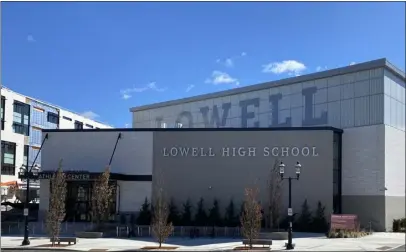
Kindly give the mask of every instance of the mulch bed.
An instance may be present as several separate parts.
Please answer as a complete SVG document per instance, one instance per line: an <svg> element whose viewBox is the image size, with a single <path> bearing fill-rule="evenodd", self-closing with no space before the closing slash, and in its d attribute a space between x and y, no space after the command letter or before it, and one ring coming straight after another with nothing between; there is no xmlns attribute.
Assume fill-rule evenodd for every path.
<svg viewBox="0 0 406 252"><path fill-rule="evenodd" d="M178 248L179 247L171 246L161 246L163 247L155 246L147 246L140 249L145 250L173 250Z"/></svg>
<svg viewBox="0 0 406 252"><path fill-rule="evenodd" d="M232 250L239 250L237 251L241 250L246 251L251 250L252 252L252 250L259 251L270 251L271 249L272 248L262 247L253 247L250 249L250 247L248 246L244 247L246 246L239 246L241 247L236 247Z"/></svg>

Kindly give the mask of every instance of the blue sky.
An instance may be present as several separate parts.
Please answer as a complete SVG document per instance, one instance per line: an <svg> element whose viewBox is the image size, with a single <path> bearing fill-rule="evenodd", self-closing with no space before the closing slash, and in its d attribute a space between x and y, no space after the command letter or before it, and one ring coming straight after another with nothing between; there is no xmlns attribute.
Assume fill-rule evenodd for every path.
<svg viewBox="0 0 406 252"><path fill-rule="evenodd" d="M118 127L131 123L130 107L228 89L317 71L385 57L401 69L405 70L405 3L378 3L279 3L265 2L250 3L202 2L190 3L82 2L56 2L50 3L2 2L2 84L16 91L90 116Z"/></svg>

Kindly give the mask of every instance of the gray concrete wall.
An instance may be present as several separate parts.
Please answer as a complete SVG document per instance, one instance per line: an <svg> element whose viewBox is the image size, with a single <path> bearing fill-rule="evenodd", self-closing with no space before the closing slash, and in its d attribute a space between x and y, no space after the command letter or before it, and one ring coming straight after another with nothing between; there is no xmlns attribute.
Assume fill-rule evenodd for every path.
<svg viewBox="0 0 406 252"><path fill-rule="evenodd" d="M200 197L205 198L207 207L211 206L214 198L220 199L220 208L224 209L232 197L238 208L244 197L244 188L256 183L260 190L260 199L263 204L267 201L267 195L266 185L269 180L270 170L276 160L286 163L286 176L295 176L294 166L297 160L302 164L303 169L299 181L293 181L292 185L293 207L294 212L300 213L300 206L306 198L314 210L319 200L326 206L326 215L332 212L333 198L333 131L204 131L185 132L154 132L154 152L153 169L154 183L156 183L158 174L164 178L163 187L167 197L173 197L178 205L189 199L195 204ZM244 156L232 156L232 149L229 156L222 156L222 147L243 147L247 151ZM289 147L289 154L279 152L279 156L267 156L263 149L267 147ZM293 147L304 148L309 147L310 155L306 156L300 154L296 157L292 153ZM178 152L177 156L168 156L172 147L179 148L190 148L188 154ZM283 190L283 201L286 208L288 198L288 189L286 180ZM210 147L214 156L201 156L200 147L208 154ZM249 157L248 147L256 148L255 157L252 151ZM315 155L312 155L312 148L315 147ZM194 153L192 148L200 148Z"/></svg>

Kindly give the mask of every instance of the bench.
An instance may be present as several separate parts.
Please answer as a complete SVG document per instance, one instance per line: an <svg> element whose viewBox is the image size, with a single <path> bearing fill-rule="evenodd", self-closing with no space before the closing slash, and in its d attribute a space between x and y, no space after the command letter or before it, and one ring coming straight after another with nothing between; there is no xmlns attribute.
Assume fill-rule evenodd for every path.
<svg viewBox="0 0 406 252"><path fill-rule="evenodd" d="M272 244L272 240L270 239L253 239L252 241L252 245L262 245L264 247L267 245L269 248ZM249 239L243 239L242 243L246 246L249 245Z"/></svg>
<svg viewBox="0 0 406 252"><path fill-rule="evenodd" d="M69 244L70 245L72 244L70 243L76 244L77 242L77 238L75 237L62 237L58 238L50 238L50 242L53 242L58 244L59 246L61 242L65 242Z"/></svg>

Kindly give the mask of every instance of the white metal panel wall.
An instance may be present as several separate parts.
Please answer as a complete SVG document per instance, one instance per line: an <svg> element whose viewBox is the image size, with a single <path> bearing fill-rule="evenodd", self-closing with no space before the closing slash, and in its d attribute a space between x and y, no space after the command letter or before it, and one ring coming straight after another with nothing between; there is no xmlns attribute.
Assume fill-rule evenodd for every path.
<svg viewBox="0 0 406 252"><path fill-rule="evenodd" d="M389 126L385 125L385 183L386 187L385 196L405 196L405 136L405 132L399 129Z"/></svg>
<svg viewBox="0 0 406 252"><path fill-rule="evenodd" d="M345 130L342 141L344 147L342 149L342 195L384 195L385 181L385 155L382 154L385 153L385 125L371 125L373 126L358 127Z"/></svg>
<svg viewBox="0 0 406 252"><path fill-rule="evenodd" d="M196 128L207 127L255 127L282 126L286 127L293 126L299 127L304 126L332 126L340 128L348 128L379 124L383 123L384 88L383 81L384 72L383 68L359 72L287 85L251 92L175 105L136 112L133 115L133 128L151 128L160 127L160 122L165 122L168 127L174 127L177 121L182 123L183 127L192 127Z"/></svg>
<svg viewBox="0 0 406 252"><path fill-rule="evenodd" d="M45 171L52 171L57 169L59 160L63 158L63 169L68 171L71 170L77 170L93 172L98 172L108 165L111 156L116 142L119 131L114 131L110 132L104 131L84 131L80 132L49 132L49 137L44 144L42 152L42 169ZM111 168L111 172L133 175L152 175L153 146L153 132L138 132L124 131L121 138L118 142Z"/></svg>
<svg viewBox="0 0 406 252"><path fill-rule="evenodd" d="M401 130L405 132L405 82L393 74L389 71L385 70L384 74L384 93L385 111L384 116L385 120L385 124Z"/></svg>

